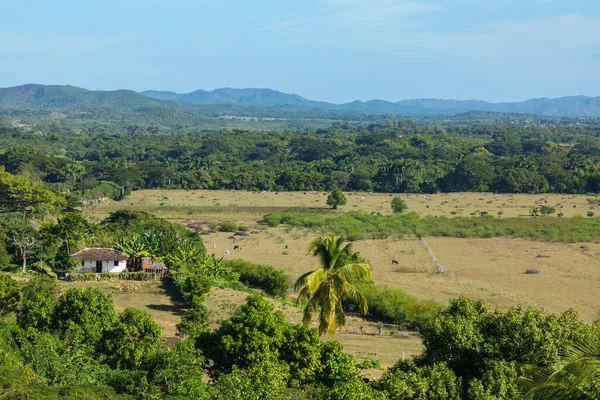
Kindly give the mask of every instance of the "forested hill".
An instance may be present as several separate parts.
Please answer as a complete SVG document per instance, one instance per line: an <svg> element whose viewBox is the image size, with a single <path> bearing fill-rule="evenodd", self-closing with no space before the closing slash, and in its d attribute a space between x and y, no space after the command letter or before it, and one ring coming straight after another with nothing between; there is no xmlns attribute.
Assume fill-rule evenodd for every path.
<svg viewBox="0 0 600 400"><path fill-rule="evenodd" d="M591 97L579 96L550 99L544 98L512 103L491 103L477 100L459 101L455 100L421 99L392 102L380 100L358 101L338 105L331 103L309 100L294 94L288 94L269 89L219 89L211 91L198 90L187 94L179 94L172 92L148 91L140 93L131 90L93 91L72 86L60 86L30 84L8 88L0 88L0 107L24 107L35 108L80 109L95 107L110 107L129 110L149 108L168 110L182 110L194 114L202 114L206 106L222 106L247 107L263 114L264 108L269 108L273 118L279 110L302 112L323 112L339 114L389 114L409 116L443 115L452 115L474 111L502 113L541 115L559 117L600 117L600 97Z"/></svg>
<svg viewBox="0 0 600 400"><path fill-rule="evenodd" d="M28 84L9 88L0 88L0 107L58 108L77 109L102 106L114 107L126 109L135 109L145 107L165 106L171 108L175 108L176 104L153 99L130 90L103 91L91 91L86 89L70 86Z"/></svg>
<svg viewBox="0 0 600 400"><path fill-rule="evenodd" d="M308 100L295 94L287 94L269 89L235 89L225 88L211 91L198 90L190 93L180 94L172 92L156 91L146 91L141 93L153 98L200 105L213 104L245 105L258 106L293 106L352 112L361 112L375 114L387 113L401 115L449 115L473 111L479 111L505 113L519 113L555 116L588 117L600 117L600 97L573 96L554 99L542 98L518 102L493 103L477 100L460 101L456 100L425 99L405 100L397 102L391 102L382 100L358 101L338 105L331 103Z"/></svg>

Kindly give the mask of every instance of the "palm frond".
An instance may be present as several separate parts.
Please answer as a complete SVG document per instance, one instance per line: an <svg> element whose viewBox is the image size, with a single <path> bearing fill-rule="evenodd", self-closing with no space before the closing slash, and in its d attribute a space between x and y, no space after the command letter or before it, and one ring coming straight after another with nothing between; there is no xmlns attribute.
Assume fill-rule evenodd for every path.
<svg viewBox="0 0 600 400"><path fill-rule="evenodd" d="M357 283L360 282L369 282L372 280L371 275L371 269L369 265L364 263L354 263L352 264L346 264L340 271L341 276L348 281Z"/></svg>
<svg viewBox="0 0 600 400"><path fill-rule="evenodd" d="M595 331L591 338L585 338L571 344L565 351L561 360L549 370L536 371L531 382L525 386L528 390L526 399L542 400L554 398L584 399L590 397L584 390L600 378L600 332Z"/></svg>
<svg viewBox="0 0 600 400"><path fill-rule="evenodd" d="M355 303L363 315L366 315L368 311L368 304L367 300L358 290L354 285L348 283L345 287L344 295L349 299Z"/></svg>

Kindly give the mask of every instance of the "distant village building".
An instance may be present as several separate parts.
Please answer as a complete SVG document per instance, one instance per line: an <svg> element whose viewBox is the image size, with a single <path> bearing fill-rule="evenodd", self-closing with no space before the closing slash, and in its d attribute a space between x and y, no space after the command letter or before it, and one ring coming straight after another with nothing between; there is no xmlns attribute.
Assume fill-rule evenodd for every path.
<svg viewBox="0 0 600 400"><path fill-rule="evenodd" d="M126 271L127 267L127 261L128 257L126 253L110 248L86 248L71 255L72 258L81 260L81 266L78 272L104 273L103 272L117 273Z"/></svg>

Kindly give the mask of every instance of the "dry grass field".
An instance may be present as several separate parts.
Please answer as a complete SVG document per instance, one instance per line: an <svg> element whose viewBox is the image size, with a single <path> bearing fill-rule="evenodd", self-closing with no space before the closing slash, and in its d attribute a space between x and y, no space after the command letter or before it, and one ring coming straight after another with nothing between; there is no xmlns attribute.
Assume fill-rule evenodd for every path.
<svg viewBox="0 0 600 400"><path fill-rule="evenodd" d="M230 220L241 223L253 222L260 216L270 211L279 211L294 207L317 208L327 208L326 204L327 192L264 192L187 190L142 190L134 192L126 199L120 202L109 201L89 206L88 211L93 215L102 217L115 210L124 208L154 212L166 218L177 220L206 220L213 221ZM512 195L488 193L450 193L427 195L408 194L400 196L407 202L409 209L421 215L451 216L453 212L457 215L468 216L472 213L485 211L494 216L501 210L504 217L528 216L531 205L545 205L554 207L566 217L578 215L584 216L589 209L596 209L596 205L589 205L586 195L568 195L552 194L538 195L518 194ZM355 211L391 213L390 201L392 195L377 193L346 193L348 204L342 207L340 211Z"/></svg>
<svg viewBox="0 0 600 400"><path fill-rule="evenodd" d="M422 298L432 298L442 303L462 295L483 299L504 309L516 304L545 308L549 312L562 312L571 307L578 309L586 320L591 321L600 318L600 297L596 296L600 284L600 244L590 243L569 244L540 242L521 239L496 238L492 239L426 238L440 263L448 270L447 274L436 273L436 268L426 250L418 239L408 237L401 240L362 240L354 243L354 250L360 252L373 266L373 278L376 283L390 285ZM233 251L233 244L229 233L216 233L205 237L209 252L231 259L240 258L254 262L272 265L285 271L293 282L300 274L318 266L315 259L307 252L309 242L318 235L305 229L288 231L282 228L264 230L259 234L236 239L236 244L242 246L243 252ZM542 272L537 275L528 275L524 273L526 269L538 269ZM391 259L397 260L399 265L392 265ZM223 255L224 250L230 250L230 255Z"/></svg>
<svg viewBox="0 0 600 400"><path fill-rule="evenodd" d="M395 286L421 298L431 298L444 303L449 299L462 295L484 299L503 308L516 304L540 306L551 312L560 312L572 307L577 308L589 322L600 317L600 304L596 292L600 286L600 244L588 243L574 244L548 243L517 239L482 239L426 238L439 260L450 273L444 275L438 274L428 253L416 238L407 237L402 240L359 240L353 245L374 267L373 276L375 283ZM291 207L325 208L326 192L275 192L258 193L231 191L146 190L135 192L124 201L100 203L90 208L92 214L100 218L117 209L146 210L180 223L231 221L248 226L256 232L247 237L238 237L236 244L243 247L243 252L234 252L230 233L219 232L204 236L209 251L221 257L225 249L232 252L226 258L241 258L254 262L268 264L283 269L293 281L303 272L316 267L315 261L307 252L308 243L320 233L303 229L267 228L256 223L266 212L284 210ZM493 215L503 211L503 217L520 216L527 218L530 205L546 205L554 207L566 217L585 214L596 207L588 202L589 195L504 195L489 193L453 193L430 195L402 195L410 209L422 215L464 215L486 211ZM340 213L355 210L391 213L389 194L352 193L347 195L349 204L341 208ZM529 268L541 269L540 275L525 275L524 271ZM399 265L391 265L392 258L398 260Z"/></svg>

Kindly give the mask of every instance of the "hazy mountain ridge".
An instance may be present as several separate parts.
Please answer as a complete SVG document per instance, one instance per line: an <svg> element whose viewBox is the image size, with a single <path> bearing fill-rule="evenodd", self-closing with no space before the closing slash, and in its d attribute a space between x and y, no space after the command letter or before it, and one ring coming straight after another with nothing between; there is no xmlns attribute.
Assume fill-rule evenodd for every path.
<svg viewBox="0 0 600 400"><path fill-rule="evenodd" d="M344 111L363 112L376 114L387 113L405 115L450 114L474 111L533 114L563 117L600 117L600 97L572 96L553 99L547 98L540 98L519 102L492 103L478 100L415 99L392 102L377 99L368 101L355 101L339 105L326 102L313 101L294 94L287 94L269 89L233 89L228 88L209 91L199 90L181 95L174 92L166 92L146 91L141 93L151 97L164 100L193 103L198 105L215 104L231 104L261 106L293 106Z"/></svg>
<svg viewBox="0 0 600 400"><path fill-rule="evenodd" d="M417 99L392 102L383 100L357 101L338 105L332 103L309 100L295 94L288 94L270 89L236 89L226 88L209 91L200 90L182 94L166 91L146 91L139 93L131 90L93 91L72 86L46 85L30 84L7 88L0 88L0 107L67 108L72 109L102 106L133 110L153 107L194 111L197 106L222 105L295 109L315 109L339 112L349 112L375 114L393 114L410 116L429 115L451 115L473 111L526 114L533 114L558 117L600 117L600 97L573 96L554 99L544 98L533 99L522 102L491 103L478 100L465 100Z"/></svg>

